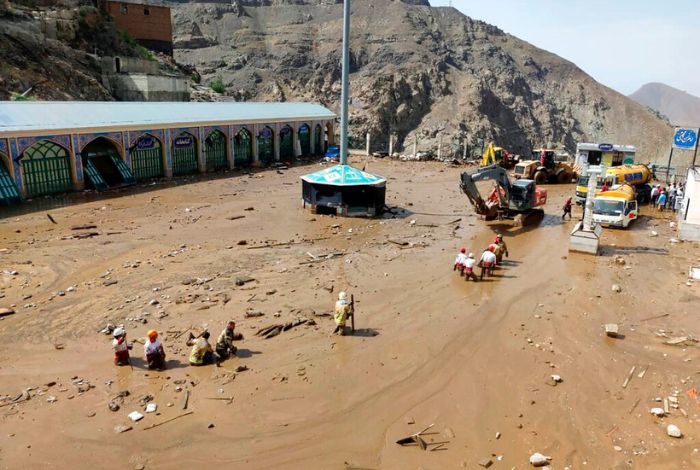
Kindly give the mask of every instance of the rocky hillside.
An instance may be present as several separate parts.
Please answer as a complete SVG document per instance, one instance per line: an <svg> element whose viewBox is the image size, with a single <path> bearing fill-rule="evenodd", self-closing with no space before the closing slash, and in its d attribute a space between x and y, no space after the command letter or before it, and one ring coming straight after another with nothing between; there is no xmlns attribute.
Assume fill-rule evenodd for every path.
<svg viewBox="0 0 700 470"><path fill-rule="evenodd" d="M464 16L454 8L431 8L426 1L354 0L352 6L351 136L361 142L368 131L385 142L389 131L410 149L416 136L422 148L435 146L437 133L442 132L444 145L463 137L476 144L480 138L493 140L522 153L543 143L556 143L572 149L579 140L634 143L653 160L660 146L668 146L669 126L642 105L596 82L573 64L557 56L537 48L490 25ZM340 66L342 3L337 1L311 0L235 0L231 3L185 3L174 6L176 60L196 67L205 83L221 78L229 95L239 100L314 100L338 109Z"/></svg>
<svg viewBox="0 0 700 470"><path fill-rule="evenodd" d="M700 98L670 86L660 83L647 83L629 97L634 100L660 113L665 116L673 123L684 125L700 126Z"/></svg>

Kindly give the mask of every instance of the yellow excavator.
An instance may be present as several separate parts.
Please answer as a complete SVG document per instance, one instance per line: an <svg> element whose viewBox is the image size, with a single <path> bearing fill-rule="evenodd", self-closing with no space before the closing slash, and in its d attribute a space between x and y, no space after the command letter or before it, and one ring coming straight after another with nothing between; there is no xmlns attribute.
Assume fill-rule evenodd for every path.
<svg viewBox="0 0 700 470"><path fill-rule="evenodd" d="M507 169L512 168L516 163L515 155L510 154L505 148L494 146L494 144L490 143L485 150L479 165L481 167L486 167L492 165L497 165Z"/></svg>

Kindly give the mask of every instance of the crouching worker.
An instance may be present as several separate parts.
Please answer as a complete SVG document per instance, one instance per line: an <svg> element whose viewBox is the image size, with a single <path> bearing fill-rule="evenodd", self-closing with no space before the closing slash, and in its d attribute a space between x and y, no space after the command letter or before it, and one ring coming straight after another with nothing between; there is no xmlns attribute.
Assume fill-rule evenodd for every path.
<svg viewBox="0 0 700 470"><path fill-rule="evenodd" d="M113 338L114 361L115 365L121 366L130 364L130 360L129 351L130 348L127 342L125 330L121 327L116 327L113 332Z"/></svg>
<svg viewBox="0 0 700 470"><path fill-rule="evenodd" d="M486 275L493 275L493 270L495 265L497 261L496 255L494 254L492 246L488 246L490 247L484 251L480 259L479 265L481 269L480 277L482 281Z"/></svg>
<svg viewBox="0 0 700 470"><path fill-rule="evenodd" d="M464 271L467 258L465 254L467 250L463 247L462 247L459 252L455 260L455 265L454 263L453 271L459 271L460 275L461 276Z"/></svg>
<svg viewBox="0 0 700 470"><path fill-rule="evenodd" d="M144 351L147 364L149 369L154 369L161 370L165 368L165 357L166 357L163 346L158 338L158 334L156 330L150 330L147 334L146 342L144 344Z"/></svg>
<svg viewBox="0 0 700 470"><path fill-rule="evenodd" d="M235 354L237 350L236 346L234 346L233 341L243 339L242 334L235 332L235 327L236 325L234 321L229 321L226 327L222 331L218 338L216 345L216 354L222 359L226 359Z"/></svg>
<svg viewBox="0 0 700 470"><path fill-rule="evenodd" d="M466 259L464 267L465 276L465 280L473 280L475 283L478 279L474 271L476 265L476 261L473 253L469 253Z"/></svg>
<svg viewBox="0 0 700 470"><path fill-rule="evenodd" d="M335 309L334 318L336 325L336 327L333 334L345 335L345 325L348 317L353 314L353 309L352 305L348 303L347 298L347 294L344 292L340 292L338 300L335 305Z"/></svg>
<svg viewBox="0 0 700 470"><path fill-rule="evenodd" d="M191 331L186 344L192 347L189 359L190 366L201 366L214 363L215 359L214 353L212 348L208 341L210 334L208 331L204 331L201 336L195 338Z"/></svg>

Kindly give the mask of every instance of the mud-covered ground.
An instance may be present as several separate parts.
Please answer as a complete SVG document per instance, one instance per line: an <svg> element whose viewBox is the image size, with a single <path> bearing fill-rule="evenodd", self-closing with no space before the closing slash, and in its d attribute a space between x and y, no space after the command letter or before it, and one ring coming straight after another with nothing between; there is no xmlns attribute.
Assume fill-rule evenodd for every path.
<svg viewBox="0 0 700 470"><path fill-rule="evenodd" d="M692 393L698 382L698 348L695 343L665 344L670 338L698 335L699 284L686 285L688 266L700 264L698 244L672 242L671 216L642 209L643 216L628 230L605 230L601 257L569 254L567 241L574 222L560 222L560 207L573 186L550 186L546 215L537 227L518 228L507 222L478 221L458 187L460 169L436 163L402 163L371 160L367 169L388 177L388 204L397 210L381 219L350 219L311 214L301 207L299 176L315 167L265 171L122 193L121 197L77 202L59 208L39 209L39 203L0 220L0 307L14 306L16 313L0 319L0 468L181 468L205 465L230 468L409 469L479 468L481 459L491 459L495 469L527 468L533 451L551 456L552 469L670 468L700 468L700 404ZM218 367L188 367L186 333L208 327L215 338L228 319L236 320L244 337L237 356ZM161 332L170 367L161 373L144 368L142 343L134 343L131 368L113 366L110 336L99 332L109 323L125 325L130 341L141 341L150 328ZM480 253L498 229L505 234L511 256L493 278L481 283L466 282L451 270L459 246ZM333 326L329 313L340 289L356 296L356 335L330 336ZM267 340L255 335L261 327L303 318L310 320ZM396 445L395 441L430 426L427 450ZM144 408L146 394L159 410L132 424L126 414ZM603 324L619 322L622 338L606 338ZM675 423L685 436L679 440L667 436L666 425ZM648 413L651 407L663 407L666 398L669 414L661 419ZM237 287L235 278L248 275L256 280ZM559 374L563 381L554 387L550 375ZM131 431L115 433L118 425L133 426ZM75 225L96 225L94 229L71 230ZM83 232L97 232L96 237L74 238ZM120 403L119 411L109 411L110 400ZM246 310L265 314L246 318ZM622 385L635 365L628 386Z"/></svg>

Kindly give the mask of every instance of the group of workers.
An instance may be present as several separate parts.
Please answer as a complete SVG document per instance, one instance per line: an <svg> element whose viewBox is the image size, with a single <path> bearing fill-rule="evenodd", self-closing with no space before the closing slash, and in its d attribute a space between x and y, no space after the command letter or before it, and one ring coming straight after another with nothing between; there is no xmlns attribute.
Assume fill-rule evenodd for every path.
<svg viewBox="0 0 700 470"><path fill-rule="evenodd" d="M660 211L669 210L676 212L681 209L683 201L683 186L680 182L678 185L672 184L667 188L663 188L660 184L651 189L651 205Z"/></svg>
<svg viewBox="0 0 700 470"><path fill-rule="evenodd" d="M472 280L476 282L478 279L483 280L485 276L493 275L493 271L497 265L501 264L504 255L509 256L508 248L501 234L496 234L495 240L482 253L478 262L476 260L473 253L466 254L466 250L463 246L456 257L453 270L459 271L460 276L464 275L467 281ZM475 267L481 268L479 278L475 272Z"/></svg>
<svg viewBox="0 0 700 470"><path fill-rule="evenodd" d="M236 353L237 349L232 341L244 339L240 333L235 332L235 321L229 321L219 336L214 349L209 343L210 334L207 330L195 337L191 332L186 344L192 347L189 358L190 366L200 366L214 363L218 364ZM154 370L162 370L166 368L165 352L156 330L149 330L144 343L144 354L148 368ZM129 351L133 346L128 344L124 328L118 326L113 332L114 364L119 365L131 365Z"/></svg>

